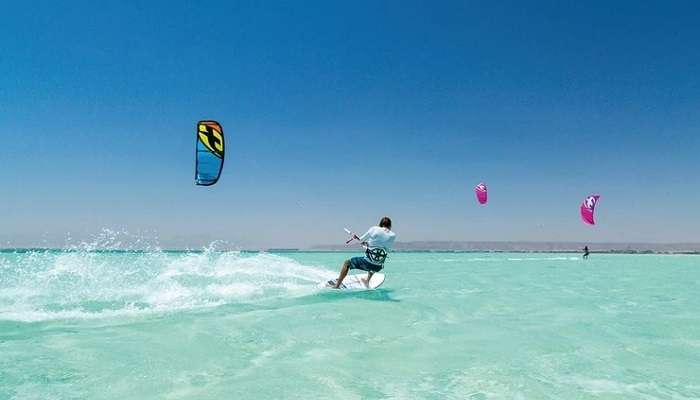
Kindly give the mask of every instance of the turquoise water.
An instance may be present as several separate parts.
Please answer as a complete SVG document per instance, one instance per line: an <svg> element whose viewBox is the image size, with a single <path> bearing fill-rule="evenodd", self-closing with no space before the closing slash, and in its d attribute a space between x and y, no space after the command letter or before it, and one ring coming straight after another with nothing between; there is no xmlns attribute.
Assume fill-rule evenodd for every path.
<svg viewBox="0 0 700 400"><path fill-rule="evenodd" d="M317 282L333 277L342 261L351 254L329 253L252 254L229 252L178 253L172 252L49 252L0 253L0 399L432 399L700 399L700 256L594 255L587 262L572 254L395 253L389 258L386 284L377 291L346 293L316 289Z"/></svg>

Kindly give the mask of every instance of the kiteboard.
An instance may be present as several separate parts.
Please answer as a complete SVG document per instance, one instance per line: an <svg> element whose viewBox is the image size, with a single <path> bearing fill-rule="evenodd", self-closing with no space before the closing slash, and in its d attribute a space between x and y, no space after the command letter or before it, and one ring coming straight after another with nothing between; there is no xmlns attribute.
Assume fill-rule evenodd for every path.
<svg viewBox="0 0 700 400"><path fill-rule="evenodd" d="M374 273L367 286L367 272L362 274L347 275L341 284L340 289L351 290L371 290L376 289L384 283L385 275L381 273ZM324 288L332 288L338 279L332 279L320 284L319 287Z"/></svg>

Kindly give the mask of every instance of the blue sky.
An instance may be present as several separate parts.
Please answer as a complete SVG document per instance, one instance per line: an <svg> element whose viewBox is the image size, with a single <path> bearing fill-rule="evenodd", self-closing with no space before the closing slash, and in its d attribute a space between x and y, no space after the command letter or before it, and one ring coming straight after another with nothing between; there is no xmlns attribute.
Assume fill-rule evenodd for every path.
<svg viewBox="0 0 700 400"><path fill-rule="evenodd" d="M700 28L700 5L695 2L456 2L159 2L74 2L15 2L6 5L0 33L0 134L3 145L0 174L0 244L63 244L67 237L88 237L108 228L157 237L163 245L199 245L218 239L243 247L302 246L343 240L342 226L362 230L385 214L392 216L400 240L532 240L700 242ZM227 160L220 183L210 188L196 187L193 182L195 123L201 119L218 119L227 134ZM577 213L579 203L589 193L602 193L595 228L582 225ZM485 207L477 206L471 188L482 180L490 186L490 203Z"/></svg>

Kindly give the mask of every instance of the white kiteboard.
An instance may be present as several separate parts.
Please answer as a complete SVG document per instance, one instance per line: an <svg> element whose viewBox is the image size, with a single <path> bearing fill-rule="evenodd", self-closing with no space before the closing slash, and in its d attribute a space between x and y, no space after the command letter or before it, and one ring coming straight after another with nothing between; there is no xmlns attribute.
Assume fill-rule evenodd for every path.
<svg viewBox="0 0 700 400"><path fill-rule="evenodd" d="M385 275L381 273L374 273L371 278L368 286L367 281L368 273L364 273L360 274L347 275L341 284L340 289L353 290L369 290L376 289L384 283ZM319 287L330 288L334 286L337 280L338 279L333 279L320 283Z"/></svg>

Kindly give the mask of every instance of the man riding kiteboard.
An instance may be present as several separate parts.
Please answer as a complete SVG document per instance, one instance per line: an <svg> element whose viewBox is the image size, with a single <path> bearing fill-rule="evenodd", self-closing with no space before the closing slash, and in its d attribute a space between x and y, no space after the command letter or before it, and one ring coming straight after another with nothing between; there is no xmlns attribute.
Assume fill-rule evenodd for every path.
<svg viewBox="0 0 700 400"><path fill-rule="evenodd" d="M371 227L366 233L361 236L353 235L353 239L359 240L365 249L365 256L353 257L344 261L338 278L334 286L335 290L339 288L350 269L358 269L368 272L367 284L374 273L382 269L387 256L387 252L392 248L396 235L391 229L392 223L390 217L383 217L377 226Z"/></svg>

